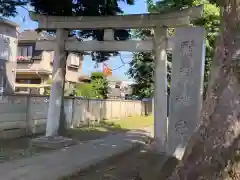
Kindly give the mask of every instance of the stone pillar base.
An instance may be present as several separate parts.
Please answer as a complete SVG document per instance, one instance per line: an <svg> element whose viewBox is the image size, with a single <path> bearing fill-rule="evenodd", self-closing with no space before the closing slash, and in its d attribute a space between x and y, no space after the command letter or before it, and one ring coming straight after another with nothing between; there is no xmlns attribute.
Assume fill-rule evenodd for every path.
<svg viewBox="0 0 240 180"><path fill-rule="evenodd" d="M176 148L175 153L174 151L173 156L177 158L179 160L181 160L184 154L185 150L185 148Z"/></svg>
<svg viewBox="0 0 240 180"><path fill-rule="evenodd" d="M155 137L154 140L151 142L150 147L151 150L160 154L167 155L166 148L163 146L161 144Z"/></svg>
<svg viewBox="0 0 240 180"><path fill-rule="evenodd" d="M32 146L44 148L53 149L59 149L70 146L77 144L77 141L76 141L72 139L60 136L44 136L42 137L36 138L31 141Z"/></svg>

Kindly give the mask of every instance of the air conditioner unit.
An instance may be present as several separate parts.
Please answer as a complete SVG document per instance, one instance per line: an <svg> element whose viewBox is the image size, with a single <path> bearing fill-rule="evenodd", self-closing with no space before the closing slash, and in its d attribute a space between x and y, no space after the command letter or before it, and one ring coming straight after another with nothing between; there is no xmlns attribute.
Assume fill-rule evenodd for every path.
<svg viewBox="0 0 240 180"><path fill-rule="evenodd" d="M0 87L0 93L1 95L4 91L4 87Z"/></svg>

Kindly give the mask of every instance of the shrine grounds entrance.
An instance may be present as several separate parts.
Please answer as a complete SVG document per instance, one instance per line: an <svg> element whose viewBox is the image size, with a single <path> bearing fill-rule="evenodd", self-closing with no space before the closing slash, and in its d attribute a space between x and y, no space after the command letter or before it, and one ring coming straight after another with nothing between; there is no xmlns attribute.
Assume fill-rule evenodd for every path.
<svg viewBox="0 0 240 180"><path fill-rule="evenodd" d="M155 70L154 107L154 138L159 151L181 158L189 138L195 129L200 112L202 101L202 89L204 68L205 48L205 33L203 28L199 27L188 27L191 21L200 17L203 10L203 6L198 6L174 12L161 14L146 14L98 17L71 17L45 16L30 12L31 19L39 22L39 28L47 30L52 29L56 29L56 40L39 40L36 44L36 49L43 50L55 50L55 55L53 65L53 81L50 95L46 133L46 138L58 136L58 131L60 119L62 102L63 102L63 91L65 79L66 53L68 51L80 52L87 51L108 51L153 52L155 63ZM153 39L139 41L135 40L119 41L114 41L114 29L136 29L139 28L151 28L155 31ZM81 41L68 39L68 31L75 30L82 30L84 29L104 29L104 41ZM173 56L172 65L172 74L170 100L170 104L167 103L167 55L166 51L170 49ZM167 32L167 28L175 28L175 35L169 39ZM168 106L170 111L169 119L167 115Z"/></svg>

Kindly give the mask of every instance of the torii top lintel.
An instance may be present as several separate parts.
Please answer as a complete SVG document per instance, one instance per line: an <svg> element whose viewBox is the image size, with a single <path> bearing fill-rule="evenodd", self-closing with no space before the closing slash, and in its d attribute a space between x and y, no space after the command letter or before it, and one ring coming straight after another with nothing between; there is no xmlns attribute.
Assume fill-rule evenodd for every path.
<svg viewBox="0 0 240 180"><path fill-rule="evenodd" d="M125 15L109 16L53 16L41 15L33 12L29 12L31 19L39 22L39 29L56 29L60 28L69 29L105 29L109 28L116 29L130 29L145 28L149 28L158 26L167 27L175 27L187 25L191 22L190 21L201 17L203 10L203 5L199 5L194 7L186 8L182 10L175 11L167 13L142 14Z"/></svg>

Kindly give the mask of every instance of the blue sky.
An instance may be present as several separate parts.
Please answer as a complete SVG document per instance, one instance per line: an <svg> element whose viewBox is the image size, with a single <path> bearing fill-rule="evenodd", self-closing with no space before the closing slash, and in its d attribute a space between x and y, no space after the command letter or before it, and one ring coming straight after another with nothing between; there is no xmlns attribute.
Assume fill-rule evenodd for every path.
<svg viewBox="0 0 240 180"><path fill-rule="evenodd" d="M16 10L18 10L18 16L9 19L21 25L21 31L25 30L26 29L33 29L37 28L38 24L35 22L30 20L27 10L23 8L20 7ZM121 66L123 64L120 58L118 57L113 57L106 61L106 63L110 68L114 69L117 68L117 70L113 70L113 76L115 76L123 80L127 80L129 79L125 74L129 67L128 65L124 65L123 67L119 68L117 67ZM136 0L136 2L134 6L128 6L125 4L121 3L121 6L124 11L124 13L129 14L134 14L143 13L147 12L146 1L144 0ZM95 65L95 64L91 59L91 57L87 56L84 57L83 66L83 74L86 75L90 75L91 72L99 70L102 70L102 64L99 64L97 69ZM125 63L130 62L132 57L131 53L126 52L122 52L121 55L122 58ZM32 9L29 7L27 7L27 9ZM23 18L25 18L25 20L23 23Z"/></svg>

